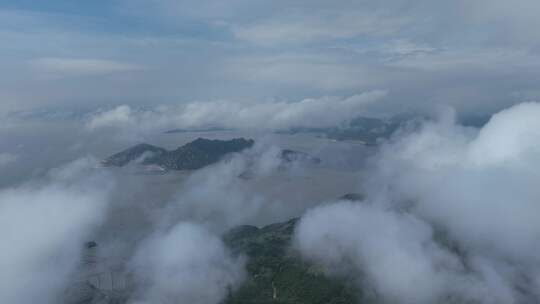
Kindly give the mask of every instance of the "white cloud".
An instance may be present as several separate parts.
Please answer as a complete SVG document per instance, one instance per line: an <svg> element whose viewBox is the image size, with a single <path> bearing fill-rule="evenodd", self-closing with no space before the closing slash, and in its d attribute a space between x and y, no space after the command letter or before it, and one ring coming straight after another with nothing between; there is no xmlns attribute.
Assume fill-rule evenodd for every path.
<svg viewBox="0 0 540 304"><path fill-rule="evenodd" d="M336 97L325 97L313 99L305 99L298 102L272 102L252 104L246 104L226 102L194 103L188 104L179 115L179 122L187 126L208 125L215 124L227 127L267 129L285 129L296 126L313 127L326 127L335 125L360 115L367 105L380 99L385 95L385 91L372 91L344 98Z"/></svg>
<svg viewBox="0 0 540 304"><path fill-rule="evenodd" d="M469 49L461 48L459 49L450 49L432 50L428 52L415 52L406 56L390 58L386 64L390 66L417 69L428 71L461 70L472 67L490 71L505 70L515 70L540 66L540 58L537 54L532 53L525 49L485 48Z"/></svg>
<svg viewBox="0 0 540 304"><path fill-rule="evenodd" d="M94 16L47 12L44 8L33 10L0 10L0 41L10 41L3 49L2 71L7 71L0 76L2 106L16 109L50 105L87 106L90 102L101 106L114 104L147 105L154 99L170 103L180 100L203 100L226 99L303 98L307 96L340 95L375 87L388 88L396 97L385 108L392 110L398 105L424 105L434 102L450 103L467 110L493 110L493 103L508 105L522 100L508 99L509 93L517 91L534 91L539 59L538 48L540 41L534 30L539 24L535 14L539 5L533 0L520 0L515 4L509 1L461 0L440 3L426 0L340 1L276 1L261 3L237 0L225 4L218 1L121 1L111 10L113 24L125 24L138 19L144 27L120 27L113 31L100 31L96 36ZM154 28L150 36L144 28ZM108 77L73 77L103 75ZM194 28L188 32L179 29Z"/></svg>
<svg viewBox="0 0 540 304"><path fill-rule="evenodd" d="M261 103L224 101L206 102L195 102L189 103L184 106L156 108L152 111L133 111L129 106L123 105L107 111L101 111L91 117L86 126L90 130L108 127L119 127L130 128L132 133L134 129L145 130L157 130L165 128L193 128L216 127L245 129L274 130L287 129L293 127L329 127L354 118L361 115L368 105L379 100L385 96L386 92L382 91L371 91L347 97L324 97L313 99L306 99L296 102L265 102Z"/></svg>
<svg viewBox="0 0 540 304"><path fill-rule="evenodd" d="M345 202L341 202L313 209L303 216L296 233L297 246L303 256L315 262L322 263L330 273L353 273L362 285L363 290L375 289L377 294L388 302L411 303L431 303L450 298L465 300L484 300L477 297L481 294L493 293L492 303L508 303L494 297L503 293L504 289L490 290L490 286L472 275L466 273L466 267L454 254L434 242L432 228L426 223L409 214L392 212L378 206Z"/></svg>
<svg viewBox="0 0 540 304"><path fill-rule="evenodd" d="M539 301L540 291L536 282L540 274L540 260L536 254L540 248L538 236L540 229L540 191L537 186L540 176L536 169L540 166L539 125L540 103L526 103L512 107L497 114L480 130L455 125L451 118L435 122L427 122L418 128L406 131L383 146L372 162L373 166L366 174L364 188L369 201L358 204L337 204L313 210L302 220L298 233L300 247L305 256L342 267L344 262L351 261L357 269L357 279L365 274L383 296L393 299L403 295L400 301L419 303L433 302L448 296L478 301L482 303L515 303ZM455 251L441 240L456 244L459 250ZM434 235L432 229L443 231L443 235ZM413 294L407 293L413 283ZM335 246L327 246L329 239Z"/></svg>
<svg viewBox="0 0 540 304"><path fill-rule="evenodd" d="M277 55L273 54L268 56L241 56L227 61L223 71L228 76L254 85L260 83L267 83L271 86L295 87L299 90L314 90L327 91L352 90L357 91L361 88L378 86L381 81L379 73L364 64L354 63L344 64L347 60L333 56L326 56L307 54L287 54Z"/></svg>
<svg viewBox="0 0 540 304"><path fill-rule="evenodd" d="M202 304L214 304L219 303L242 281L244 274L242 261L232 257L219 237L212 234L203 227L189 223L180 223L167 231L154 233L140 245L131 263L135 270L136 280L141 284L136 295L137 301L134 303L171 303L179 301L187 303Z"/></svg>
<svg viewBox="0 0 540 304"><path fill-rule="evenodd" d="M480 250L492 250L517 262L521 259L534 258L528 255L540 245L535 239L536 231L540 231L537 217L540 206L535 199L540 193L534 185L540 179L540 175L533 170L540 162L538 140L539 136L537 116L540 112L540 103L528 103L515 106L497 114L479 132L451 124L428 124L421 130L399 140L383 149L378 165L379 181L392 188L391 192L381 192L392 196L392 200L404 200L411 199L417 202L416 210L419 214L442 224L464 243Z"/></svg>
<svg viewBox="0 0 540 304"><path fill-rule="evenodd" d="M522 103L521 104L500 112L492 117L491 122L481 130L476 140L471 144L469 152L471 162L479 164L496 164L508 162L518 162L530 160L539 159L540 151L540 143L537 138L540 138L540 107L538 103Z"/></svg>
<svg viewBox="0 0 540 304"><path fill-rule="evenodd" d="M251 25L234 26L232 30L235 36L239 39L248 41L256 44L270 46L280 46L284 44L301 44L326 40L354 38L359 36L370 35L376 36L387 35L397 32L405 23L404 17L398 16L394 16L390 17L375 11L353 9L349 10L321 10L314 13L306 14L305 12L271 16L274 18L261 21Z"/></svg>
<svg viewBox="0 0 540 304"><path fill-rule="evenodd" d="M395 55L402 56L408 56L413 54L426 53L431 53L437 50L435 48L425 44L417 44L408 40L404 39L399 39L394 41L390 41L381 51L384 52Z"/></svg>
<svg viewBox="0 0 540 304"><path fill-rule="evenodd" d="M25 304L32 303L39 298L40 302L49 304L61 302L66 288L70 283L70 277L80 261L80 253L92 230L104 220L110 186L110 182L105 176L92 170L93 161L83 159L51 172L45 182L30 182L19 187L0 190L0 233L2 241L0 248L0 302L4 303Z"/></svg>
<svg viewBox="0 0 540 304"><path fill-rule="evenodd" d="M100 111L92 115L85 125L90 130L107 127L124 126L128 125L129 126L132 122L132 112L130 107L126 105L122 105L110 110Z"/></svg>

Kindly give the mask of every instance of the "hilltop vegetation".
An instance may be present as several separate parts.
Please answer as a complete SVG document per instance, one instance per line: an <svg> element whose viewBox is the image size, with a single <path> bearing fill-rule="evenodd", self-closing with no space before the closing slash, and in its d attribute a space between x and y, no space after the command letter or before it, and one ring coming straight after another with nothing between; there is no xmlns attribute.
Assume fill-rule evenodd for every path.
<svg viewBox="0 0 540 304"><path fill-rule="evenodd" d="M255 142L251 139L237 138L229 140L214 140L199 138L172 151L162 148L147 144L140 144L115 154L105 159L102 163L106 166L114 166L121 167L131 163L135 163L143 165L155 165L167 170L193 170L201 168L217 162L223 157L228 154L241 151L248 148L252 147Z"/></svg>
<svg viewBox="0 0 540 304"><path fill-rule="evenodd" d="M225 241L235 254L243 254L247 256L247 267L248 277L246 281L238 290L231 292L225 301L225 304L272 303L304 303L308 304L327 303L337 304L353 303L357 302L358 293L341 278L331 278L325 275L316 266L301 260L291 248L291 239L298 220L295 218L283 223L274 224L261 228L250 226L241 226L233 229L224 236Z"/></svg>

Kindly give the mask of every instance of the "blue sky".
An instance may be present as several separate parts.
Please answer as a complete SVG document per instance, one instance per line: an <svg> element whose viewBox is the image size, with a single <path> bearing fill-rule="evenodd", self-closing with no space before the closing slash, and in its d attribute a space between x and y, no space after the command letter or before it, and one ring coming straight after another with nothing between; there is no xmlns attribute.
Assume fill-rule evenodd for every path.
<svg viewBox="0 0 540 304"><path fill-rule="evenodd" d="M535 15L540 9L540 4L532 0L504 1L500 0L416 1L399 0L367 1L304 1L251 1L243 0L221 1L126 0L106 1L5 1L0 1L0 89L1 111L51 107L90 108L123 104L150 107L166 104L182 104L194 101L237 100L263 103L274 100L296 101L327 96L350 96L374 90L384 90L389 94L371 110L396 112L441 106L455 107L459 111L490 112L518 102L538 99L540 92L536 85L540 79L540 38L535 31L540 25Z"/></svg>

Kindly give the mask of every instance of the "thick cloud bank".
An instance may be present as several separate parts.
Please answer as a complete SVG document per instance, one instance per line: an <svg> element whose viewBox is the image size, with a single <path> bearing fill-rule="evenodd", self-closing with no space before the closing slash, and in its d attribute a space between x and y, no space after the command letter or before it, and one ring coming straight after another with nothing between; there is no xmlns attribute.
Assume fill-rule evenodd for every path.
<svg viewBox="0 0 540 304"><path fill-rule="evenodd" d="M306 99L296 102L282 102L248 103L226 101L206 102L195 102L179 107L171 107L157 108L151 111L136 111L125 105L120 106L113 109L96 113L87 121L87 129L92 130L108 127L121 127L133 129L139 128L143 130L149 130L163 128L203 128L214 127L248 129L287 129L293 127L329 127L354 118L360 115L365 109L367 104L374 102L382 98L386 93L382 91L370 91L364 93L343 98L337 97L325 97L314 99Z"/></svg>
<svg viewBox="0 0 540 304"><path fill-rule="evenodd" d="M138 288L139 298L135 303L176 303L213 304L218 303L241 282L244 275L242 261L232 258L220 238L214 235L201 226L185 222L178 224L168 231L161 233L156 233L144 241L139 248L131 263L135 270L135 274L139 284Z"/></svg>
<svg viewBox="0 0 540 304"><path fill-rule="evenodd" d="M14 188L0 190L0 237L2 241L0 248L0 303L26 304L38 302L47 304L60 303L65 289L70 282L70 276L80 261L80 256L83 246L93 229L104 219L109 193L111 189L109 178L91 168L96 164L92 161L83 159L51 172L45 181L33 182Z"/></svg>
<svg viewBox="0 0 540 304"><path fill-rule="evenodd" d="M382 147L370 173L370 181L365 186L368 200L360 203L338 203L316 208L303 217L296 234L298 247L303 255L334 270L353 269L353 274L360 283L373 288L378 296L393 302L416 303L451 302L455 300L485 303L536 303L540 298L540 190L540 171L540 103L524 103L498 113L480 130L458 126L449 118L436 122L427 122L412 131L406 131Z"/></svg>

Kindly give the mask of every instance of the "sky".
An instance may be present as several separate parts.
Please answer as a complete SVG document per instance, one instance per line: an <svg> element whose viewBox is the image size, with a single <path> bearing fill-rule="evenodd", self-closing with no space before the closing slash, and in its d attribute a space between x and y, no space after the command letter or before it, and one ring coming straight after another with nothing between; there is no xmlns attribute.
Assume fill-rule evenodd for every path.
<svg viewBox="0 0 540 304"><path fill-rule="evenodd" d="M540 77L540 39L536 32L540 22L536 16L540 6L536 0L410 1L406 0L358 1L337 0L285 1L234 0L230 1L115 0L107 1L11 1L1 0L0 5L0 111L4 113L36 109L92 109L124 105L139 107L222 101L262 103L302 101L307 98L348 97L374 91L384 91L387 95L365 108L366 113L405 112L436 107L455 107L458 112L491 113L520 102L537 100L540 92L536 86Z"/></svg>
<svg viewBox="0 0 540 304"><path fill-rule="evenodd" d="M301 216L294 245L304 259L321 265L326 273L352 276L354 284L380 294L385 302L432 303L454 298L469 303L538 303L540 298L540 259L534 254L540 250L540 173L540 107L539 101L540 55L540 0L378 0L272 0L191 0L60 0L56 1L0 0L0 240L0 270L0 303L28 304L38 297L45 303L59 303L82 265L81 244L94 239L106 254L117 254L143 288L135 290L135 304L162 302L171 299L190 299L197 304L216 304L245 278L245 261L232 256L221 240L222 232L245 223L259 225ZM256 138L257 146L198 172L145 175L119 169L102 169L99 160L141 141L173 149L198 137L229 139L240 136ZM331 128L360 116L383 116L413 111L439 113L439 118L405 125L375 148L356 142L337 142L316 135L279 132L302 127ZM285 148L304 151L322 159L321 166L283 165L280 151ZM479 115L497 113L483 126L462 126L457 118L461 113ZM362 202L335 201L348 192L366 194ZM206 132L163 133L176 128ZM183 289L172 283L193 278Z"/></svg>

